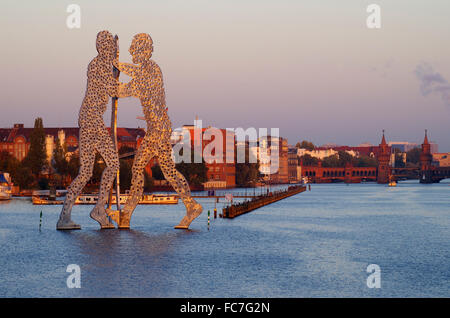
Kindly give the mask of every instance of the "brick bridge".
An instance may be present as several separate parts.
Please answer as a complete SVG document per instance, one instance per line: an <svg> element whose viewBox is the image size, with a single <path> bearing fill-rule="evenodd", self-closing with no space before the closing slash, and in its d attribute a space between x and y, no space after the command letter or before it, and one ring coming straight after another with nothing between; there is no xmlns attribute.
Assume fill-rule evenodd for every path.
<svg viewBox="0 0 450 318"><path fill-rule="evenodd" d="M428 141L427 135L427 131L425 129L425 136L423 144L421 146L422 151L420 155L420 166L417 168L396 168L394 167L390 169L390 178L396 180L402 177L406 174L411 173L415 174L420 181L420 183L436 183L446 178L450 178L450 167L440 167L431 165L432 159L432 155L430 149L430 145Z"/></svg>
<svg viewBox="0 0 450 318"><path fill-rule="evenodd" d="M349 164L344 167L322 167L320 160L317 166L301 166L302 176L308 177L311 182L319 183L340 182L342 181L348 183L358 183L362 181L377 181L377 167L354 167Z"/></svg>
<svg viewBox="0 0 450 318"><path fill-rule="evenodd" d="M362 181L376 181L382 184L388 183L391 180L397 180L403 177L414 175L420 180L420 183L436 183L445 178L450 178L450 167L439 167L431 165L432 157L426 131L424 141L421 147L422 151L420 157L420 166L417 168L396 168L389 165L391 150L386 142L383 130L383 135L382 140L379 146L379 152L377 157L378 161L378 167L355 167L349 164L344 167L322 167L320 160L317 166L301 166L301 173L302 177L307 177L311 182L318 183L340 182L353 183L358 183Z"/></svg>

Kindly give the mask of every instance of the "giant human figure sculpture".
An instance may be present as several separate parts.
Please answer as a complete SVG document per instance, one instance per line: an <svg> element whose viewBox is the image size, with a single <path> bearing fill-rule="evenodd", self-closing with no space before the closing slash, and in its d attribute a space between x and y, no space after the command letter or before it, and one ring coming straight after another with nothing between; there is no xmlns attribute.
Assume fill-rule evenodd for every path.
<svg viewBox="0 0 450 318"><path fill-rule="evenodd" d="M129 50L134 64L122 63L115 64L120 71L132 77L131 82L120 86L119 97L133 96L140 99L147 124L146 134L135 156L132 171L132 179L130 193L124 208L120 213L120 218L113 211L110 216L118 222L119 228L129 228L131 216L143 193L144 180L143 171L145 167L152 158L156 158L166 179L171 184L182 200L186 208L186 215L175 228L187 229L192 221L202 213L203 207L191 197L189 186L183 175L176 170L172 155L172 150L170 139L172 131L171 122L168 116L165 99L165 93L161 69L151 58L153 50L153 41L148 34L141 33L134 36Z"/></svg>
<svg viewBox="0 0 450 318"><path fill-rule="evenodd" d="M115 228L114 224L110 222L105 209L105 205L119 166L119 159L110 134L104 124L103 115L107 108L108 96L117 97L119 82L113 76L113 60L117 58L117 42L109 31L100 31L97 36L96 44L98 55L89 63L87 74L87 86L85 96L79 114L79 146L80 168L78 175L69 186L66 198L57 225L57 230L65 230L80 229L79 225L71 220L71 211L76 199L92 175L96 153L100 153L106 165L102 175L97 204L89 215L100 224L101 228Z"/></svg>

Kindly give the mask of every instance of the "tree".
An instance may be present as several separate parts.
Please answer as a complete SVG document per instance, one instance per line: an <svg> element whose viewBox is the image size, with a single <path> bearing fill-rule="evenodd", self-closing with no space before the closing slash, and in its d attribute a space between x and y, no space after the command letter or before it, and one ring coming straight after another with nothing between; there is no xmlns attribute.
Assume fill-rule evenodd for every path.
<svg viewBox="0 0 450 318"><path fill-rule="evenodd" d="M72 179L76 178L79 172L80 167L79 156L76 154L75 154L71 156L68 162L68 174L71 178Z"/></svg>
<svg viewBox="0 0 450 318"><path fill-rule="evenodd" d="M38 117L35 120L34 128L30 136L30 148L28 153L23 162L24 165L31 169L31 172L37 177L41 171L45 168L47 164L46 159L47 157L45 147L45 131L44 131L42 118Z"/></svg>
<svg viewBox="0 0 450 318"><path fill-rule="evenodd" d="M345 151L338 151L339 165L341 167L345 167L346 164L349 163L352 165L354 165L355 157L352 156L352 155Z"/></svg>
<svg viewBox="0 0 450 318"><path fill-rule="evenodd" d="M300 143L297 143L296 146L297 148L306 149L310 151L314 150L315 149L315 145L311 142L304 140Z"/></svg>
<svg viewBox="0 0 450 318"><path fill-rule="evenodd" d="M189 163L183 162L176 164L176 168L186 179L190 186L200 186L207 181L207 169L205 161L204 162L203 158L201 163L194 163L194 150L192 147L191 152L191 162ZM152 167L152 173L153 179L158 180L164 180L165 178L161 169L159 165L157 164ZM180 152L180 156L183 156L182 150L181 148Z"/></svg>
<svg viewBox="0 0 450 318"><path fill-rule="evenodd" d="M340 167L342 166L342 162L337 154L335 154L324 158L322 161L322 166L325 167Z"/></svg>
<svg viewBox="0 0 450 318"><path fill-rule="evenodd" d="M21 163L12 173L12 180L14 184L19 186L22 189L29 189L33 187L33 183L35 182L35 178L30 168L26 166Z"/></svg>
<svg viewBox="0 0 450 318"><path fill-rule="evenodd" d="M303 165L306 166L314 166L318 164L319 160L319 159L308 154L302 155L304 156L299 157L299 164L301 161Z"/></svg>
<svg viewBox="0 0 450 318"><path fill-rule="evenodd" d="M359 157L355 157L345 151L338 151L338 153L324 158L322 162L323 167L344 167L348 164L357 167L375 167L379 165L376 159L363 155Z"/></svg>
<svg viewBox="0 0 450 318"><path fill-rule="evenodd" d="M132 162L129 160L120 159L120 172L119 170L120 187L121 191L129 190L131 186L132 174Z"/></svg>
<svg viewBox="0 0 450 318"><path fill-rule="evenodd" d="M260 175L259 170L259 161L255 163L250 163L249 156L249 149L247 144L245 150L245 159L244 163L236 163L235 167L236 185L242 187L254 187L258 180Z"/></svg>
<svg viewBox="0 0 450 318"><path fill-rule="evenodd" d="M403 154L399 149L395 148L394 151L395 167L399 167L400 168L405 167L405 163L403 161Z"/></svg>
<svg viewBox="0 0 450 318"><path fill-rule="evenodd" d="M365 155L361 155L360 157L355 159L354 165L357 167L376 167L378 166L378 162L376 158L367 156Z"/></svg>
<svg viewBox="0 0 450 318"><path fill-rule="evenodd" d="M201 163L195 163L194 158L194 149L192 146L191 153L191 158L190 163L183 162L176 164L176 168L186 179L190 185L195 186L200 186L207 181L207 173L208 169L205 162L203 158ZM183 154L183 149L180 150L180 156L184 155Z"/></svg>
<svg viewBox="0 0 450 318"><path fill-rule="evenodd" d="M69 173L69 163L67 159L66 158L67 149L65 144L63 145L62 146L58 137L55 142L56 144L53 154L52 165L56 172L56 173L60 175L62 179L68 175Z"/></svg>
<svg viewBox="0 0 450 318"><path fill-rule="evenodd" d="M406 159L407 162L410 163L414 164L418 164L420 160L421 149L417 147L415 147L407 152Z"/></svg>
<svg viewBox="0 0 450 318"><path fill-rule="evenodd" d="M192 163L184 163L184 162L176 164L176 168L186 179L190 185L195 186L200 186L207 181L207 168L205 163L202 159L202 163L194 163L192 157ZM192 151L192 155L195 153Z"/></svg>
<svg viewBox="0 0 450 318"><path fill-rule="evenodd" d="M40 178L37 183L38 185L39 190L49 190L50 188L50 183L48 179L46 178Z"/></svg>
<svg viewBox="0 0 450 318"><path fill-rule="evenodd" d="M6 172L12 175L18 167L19 167L20 163L16 158L7 151L6 152L5 150L0 152L0 171Z"/></svg>

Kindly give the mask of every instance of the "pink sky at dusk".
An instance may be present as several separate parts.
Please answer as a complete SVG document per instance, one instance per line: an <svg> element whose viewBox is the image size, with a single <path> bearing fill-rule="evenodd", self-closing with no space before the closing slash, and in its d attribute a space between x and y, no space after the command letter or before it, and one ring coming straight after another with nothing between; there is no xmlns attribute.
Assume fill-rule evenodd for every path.
<svg viewBox="0 0 450 318"><path fill-rule="evenodd" d="M320 144L331 142L339 144L356 145L363 142L379 143L383 128L389 141L423 142L424 129L428 129L430 139L438 143L440 151L450 151L450 99L445 100L450 74L450 2L444 0L426 1L415 0L377 1L348 0L344 1L323 0L319 1L221 1L129 1L4 1L0 23L2 88L0 127L10 127L17 122L32 127L35 117L43 117L45 127L77 126L78 113L85 90L87 64L96 55L95 40L97 32L106 29L119 36L122 62L132 62L127 51L134 33L148 32L154 40L154 59L162 69L166 87L167 103L174 128L186 124L192 124L196 115L206 124L222 128L246 127L277 127L292 145L304 139ZM139 100L129 98L119 101L119 126L134 127L144 124L135 118L142 115ZM366 6L375 2L381 6L382 29L368 29L366 25ZM81 6L81 29L68 29L66 25L66 6L75 2ZM420 65L429 65L430 75L437 81L429 83L430 93L420 89L424 84L416 71ZM109 111L104 120L109 123Z"/></svg>

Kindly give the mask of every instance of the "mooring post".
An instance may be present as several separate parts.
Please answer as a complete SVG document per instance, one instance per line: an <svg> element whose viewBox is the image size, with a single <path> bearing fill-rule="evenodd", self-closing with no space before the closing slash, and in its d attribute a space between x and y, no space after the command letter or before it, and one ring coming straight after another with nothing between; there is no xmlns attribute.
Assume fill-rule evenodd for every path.
<svg viewBox="0 0 450 318"><path fill-rule="evenodd" d="M208 230L209 232L210 224L210 210L208 210Z"/></svg>
<svg viewBox="0 0 450 318"><path fill-rule="evenodd" d="M39 231L41 231L42 217L42 209L40 212L40 218L39 227Z"/></svg>

